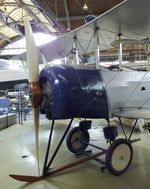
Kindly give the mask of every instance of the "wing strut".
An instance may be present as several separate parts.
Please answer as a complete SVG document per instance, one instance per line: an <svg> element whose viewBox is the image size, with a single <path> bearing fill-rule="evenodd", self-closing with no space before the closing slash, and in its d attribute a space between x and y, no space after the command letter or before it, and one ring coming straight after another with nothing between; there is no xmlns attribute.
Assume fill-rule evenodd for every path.
<svg viewBox="0 0 150 189"><path fill-rule="evenodd" d="M94 39L95 41L95 59L96 69L99 69L100 55L100 47L99 34L99 27L96 26L95 29Z"/></svg>
<svg viewBox="0 0 150 189"><path fill-rule="evenodd" d="M119 40L119 47L118 52L119 66L119 70L123 69L122 68L122 44L121 39L122 33L120 33L118 34Z"/></svg>
<svg viewBox="0 0 150 189"><path fill-rule="evenodd" d="M73 48L75 51L75 64L78 64L79 66L79 55L77 45L77 37L75 35L74 38Z"/></svg>

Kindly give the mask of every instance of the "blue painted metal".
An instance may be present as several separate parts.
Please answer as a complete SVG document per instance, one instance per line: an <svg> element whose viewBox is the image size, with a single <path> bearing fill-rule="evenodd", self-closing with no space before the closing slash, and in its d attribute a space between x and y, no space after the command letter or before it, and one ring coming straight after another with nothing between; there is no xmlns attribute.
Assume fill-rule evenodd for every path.
<svg viewBox="0 0 150 189"><path fill-rule="evenodd" d="M89 118L109 118L108 111L108 103L103 81L101 76L100 71L96 70L94 66L73 65L69 65L65 64L66 65L48 65L41 71L40 76L40 84L43 89L43 83L46 81L50 83L52 89L51 96L52 99L49 105L51 113L50 114L49 119L68 119L76 117Z"/></svg>
<svg viewBox="0 0 150 189"><path fill-rule="evenodd" d="M90 22L96 18L97 17L92 15L88 15L84 17L84 19L85 23L89 23Z"/></svg>
<svg viewBox="0 0 150 189"><path fill-rule="evenodd" d="M0 114L5 114L9 112L10 106L10 102L8 98L0 98Z"/></svg>

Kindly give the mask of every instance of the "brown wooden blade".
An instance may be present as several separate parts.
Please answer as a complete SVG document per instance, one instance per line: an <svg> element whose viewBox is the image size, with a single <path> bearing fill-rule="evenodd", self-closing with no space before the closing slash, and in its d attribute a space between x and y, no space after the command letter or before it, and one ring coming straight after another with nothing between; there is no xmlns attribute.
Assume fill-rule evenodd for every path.
<svg viewBox="0 0 150 189"><path fill-rule="evenodd" d="M10 174L9 176L16 180L24 182L34 182L42 179L44 177L42 176L34 176L22 175L18 175Z"/></svg>

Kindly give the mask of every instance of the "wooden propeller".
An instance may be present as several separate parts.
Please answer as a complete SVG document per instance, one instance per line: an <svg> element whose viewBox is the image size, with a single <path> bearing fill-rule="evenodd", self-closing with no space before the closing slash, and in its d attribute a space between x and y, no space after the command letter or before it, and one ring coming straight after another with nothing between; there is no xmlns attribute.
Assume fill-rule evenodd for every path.
<svg viewBox="0 0 150 189"><path fill-rule="evenodd" d="M27 52L27 57L28 75L29 83L32 96L31 100L32 106L33 117L35 129L35 133L36 151L37 156L38 172L40 176L39 161L39 154L38 150L39 142L39 106L41 99L41 90L39 84L39 65L37 49L34 39L32 29L28 20L27 17L26 17L24 21L25 27L26 44Z"/></svg>
<svg viewBox="0 0 150 189"><path fill-rule="evenodd" d="M41 99L41 90L39 84L39 66L37 49L34 41L32 29L29 22L27 18L26 17L24 21L25 27L26 44L27 52L27 58L28 74L28 78L31 92L32 96L31 100L32 106L33 117L35 129L35 137L36 149L37 161L38 169L38 173L40 176L39 160L39 152L38 148L39 144L39 106ZM13 175L9 175L12 177L13 177ZM19 179L21 177L20 175Z"/></svg>

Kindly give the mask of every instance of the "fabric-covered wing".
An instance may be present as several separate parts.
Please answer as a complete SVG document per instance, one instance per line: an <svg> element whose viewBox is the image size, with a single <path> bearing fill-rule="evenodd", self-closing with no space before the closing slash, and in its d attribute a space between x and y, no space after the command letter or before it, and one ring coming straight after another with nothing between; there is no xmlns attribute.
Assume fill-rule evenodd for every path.
<svg viewBox="0 0 150 189"><path fill-rule="evenodd" d="M129 0L122 3L103 14L98 17L89 23L75 30L70 32L65 35L46 45L40 46L40 50L47 60L48 61L57 58L64 57L70 52L73 47L74 37L76 37L78 42L77 47L80 54L84 54L89 53L94 51L94 31L96 27L99 27L100 49L102 50L107 49L111 47L111 43L117 38L118 33L122 33L124 38L142 40L140 39L146 38L150 36L150 13L149 9L150 5L150 0Z"/></svg>
<svg viewBox="0 0 150 189"><path fill-rule="evenodd" d="M134 108L132 109L127 109L119 110L114 112L113 115L117 117L132 118L137 118L150 119L150 109L146 109L142 108L140 109Z"/></svg>
<svg viewBox="0 0 150 189"><path fill-rule="evenodd" d="M75 40L76 38L77 48L78 50L80 55L89 53L94 52L94 43L95 45L94 36L95 30L98 26L99 28L99 32L98 30L99 36L100 46L100 50L108 49L111 48L111 44L116 38L117 33L118 35L118 30L117 32L112 30L113 26L112 27L108 29L107 27L107 23L105 23L105 16L115 9L119 8L126 0L111 9L105 13L101 15L92 21L60 37L56 39L50 43L48 43L39 47L40 51L45 57L47 61L51 61L53 59L65 57L72 51ZM102 24L101 22L102 19Z"/></svg>
<svg viewBox="0 0 150 189"><path fill-rule="evenodd" d="M74 38L76 38L77 46L78 51L79 49L79 54L84 54L94 52L94 32L97 27L99 28L98 32L99 34L100 50L108 49L111 47L111 43L118 38L118 33L122 33L124 38L140 40L144 38L148 38L150 35L150 10L149 12L150 4L150 0L126 0L111 9L98 17L89 23L70 32L58 38L51 42L46 44L39 47L39 50L48 62L53 60L59 58L65 57L72 51L74 42ZM22 59L24 60L25 55Z"/></svg>

